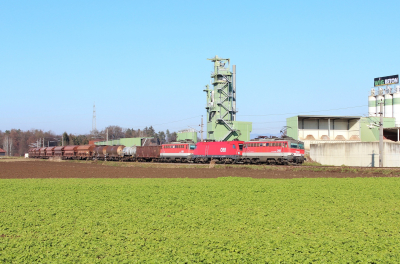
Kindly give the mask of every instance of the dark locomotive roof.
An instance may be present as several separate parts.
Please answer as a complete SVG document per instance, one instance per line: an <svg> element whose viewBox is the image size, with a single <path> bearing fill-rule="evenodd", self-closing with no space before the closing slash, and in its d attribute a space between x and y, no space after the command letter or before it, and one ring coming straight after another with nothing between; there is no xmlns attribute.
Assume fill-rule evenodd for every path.
<svg viewBox="0 0 400 264"><path fill-rule="evenodd" d="M276 137L270 138L266 136L260 136L254 139L249 140L252 141L290 141L301 142L301 141L294 139L291 137L279 137L281 138Z"/></svg>

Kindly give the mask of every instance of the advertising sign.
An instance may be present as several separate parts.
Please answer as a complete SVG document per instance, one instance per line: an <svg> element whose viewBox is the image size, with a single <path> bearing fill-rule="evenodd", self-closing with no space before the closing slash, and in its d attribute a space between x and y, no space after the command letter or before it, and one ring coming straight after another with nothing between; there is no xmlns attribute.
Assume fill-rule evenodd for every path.
<svg viewBox="0 0 400 264"><path fill-rule="evenodd" d="M394 84L399 83L399 75L394 75L390 76L374 78L374 87L379 86Z"/></svg>

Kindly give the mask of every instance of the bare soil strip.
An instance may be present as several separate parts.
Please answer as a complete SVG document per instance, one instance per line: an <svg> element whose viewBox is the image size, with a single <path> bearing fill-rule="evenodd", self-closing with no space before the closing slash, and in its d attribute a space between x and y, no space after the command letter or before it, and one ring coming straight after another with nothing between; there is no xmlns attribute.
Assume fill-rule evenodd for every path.
<svg viewBox="0 0 400 264"><path fill-rule="evenodd" d="M212 168L205 166L180 166L169 164L162 166L158 164L123 164L123 167L118 164L109 164L90 162L67 162L31 161L0 162L0 179L48 178L207 178L230 177L245 177L258 178L281 179L304 178L343 178L366 177L399 177L400 170L391 171L384 173L378 171L370 170L366 174L361 170L337 168L332 172L329 168L325 172L323 167L307 168L282 166L275 168L268 168L260 167L255 169L244 166L223 166Z"/></svg>

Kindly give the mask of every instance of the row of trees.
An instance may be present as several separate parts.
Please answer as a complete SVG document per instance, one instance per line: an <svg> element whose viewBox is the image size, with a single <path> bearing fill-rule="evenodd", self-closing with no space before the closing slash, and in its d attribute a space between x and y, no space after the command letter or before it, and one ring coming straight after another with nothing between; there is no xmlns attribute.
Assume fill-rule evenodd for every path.
<svg viewBox="0 0 400 264"><path fill-rule="evenodd" d="M164 132L165 131L159 131L158 134L152 126L141 129L136 130L132 128L125 129L121 127L117 126L109 126L104 129L100 131L91 132L90 137L93 138L107 139L107 135L109 140L122 138L143 137L151 137L157 139L159 143L173 142L176 141L177 135L176 131L171 133L168 129Z"/></svg>
<svg viewBox="0 0 400 264"><path fill-rule="evenodd" d="M34 146L40 140L42 146L43 138L46 146L51 143L53 145L57 143L57 141L60 137L55 134L54 132L50 131L44 132L46 131L34 129L26 131L23 131L19 129L10 129L12 130L0 131L0 140L1 148L5 150L7 155L14 156L22 156L27 153L29 148Z"/></svg>
<svg viewBox="0 0 400 264"><path fill-rule="evenodd" d="M96 139L106 140L108 131L108 139L113 139L137 137L153 137L160 143L175 142L177 137L177 132L170 132L169 130L156 132L152 126L136 130L132 128L127 129L117 126L109 126L100 131L93 131L89 134L76 135L65 132L61 135L58 135L50 130L46 132L42 130L33 129L25 131L18 129L14 129L3 131L0 130L0 147L5 150L7 155L14 156L22 156L27 153L29 148L38 146L61 146L62 144L67 145L84 145L89 143L89 140Z"/></svg>

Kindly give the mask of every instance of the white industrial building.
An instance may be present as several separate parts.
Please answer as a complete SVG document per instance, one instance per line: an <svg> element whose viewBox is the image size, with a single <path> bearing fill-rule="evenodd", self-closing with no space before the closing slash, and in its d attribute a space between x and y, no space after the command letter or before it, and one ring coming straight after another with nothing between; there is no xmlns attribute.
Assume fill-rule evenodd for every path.
<svg viewBox="0 0 400 264"><path fill-rule="evenodd" d="M379 122L379 117L373 116L369 117L353 116L334 116L312 115L300 115L288 118L287 119L287 135L295 139L303 141L305 146L305 149L308 153L311 144L328 143L362 142L374 142L379 140L379 128L371 124ZM395 118L391 117L385 117L383 124L384 128L391 128L395 127Z"/></svg>
<svg viewBox="0 0 400 264"><path fill-rule="evenodd" d="M400 86L392 87L388 86L385 88L378 88L378 90L374 90L376 89L372 87L370 96L368 98L368 113L370 117L379 116L380 108L380 102L384 103L383 104L383 117L391 117L396 118L395 126L398 127L400 126Z"/></svg>
<svg viewBox="0 0 400 264"><path fill-rule="evenodd" d="M306 151L310 150L310 144L325 143L333 143L350 141L353 142L361 142L361 130L362 116L334 116L312 115L299 115L287 119L287 135L293 138L304 142Z"/></svg>
<svg viewBox="0 0 400 264"><path fill-rule="evenodd" d="M300 140L356 140L360 141L360 124L361 116L326 116L304 115L300 115L293 118L291 126L297 127L297 138Z"/></svg>
<svg viewBox="0 0 400 264"><path fill-rule="evenodd" d="M374 78L374 84L376 88L372 88L368 100L368 117L356 116L300 115L287 118L287 135L293 138L304 142L306 153L310 155L311 159L325 165L373 166L376 166L378 151L380 112L383 114L383 127L384 145L383 162L384 166L391 166L396 167L400 166L400 86L392 87L391 85L399 83L398 75L382 77Z"/></svg>

